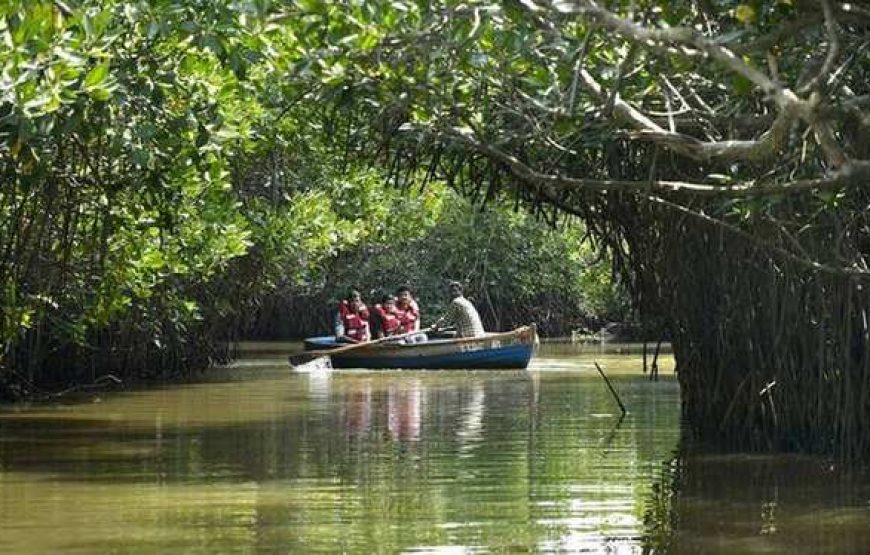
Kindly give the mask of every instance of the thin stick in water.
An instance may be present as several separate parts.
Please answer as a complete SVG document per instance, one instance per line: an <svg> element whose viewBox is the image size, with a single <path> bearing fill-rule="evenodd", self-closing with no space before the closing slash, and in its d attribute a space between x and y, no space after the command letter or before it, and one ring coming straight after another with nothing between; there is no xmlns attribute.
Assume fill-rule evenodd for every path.
<svg viewBox="0 0 870 555"><path fill-rule="evenodd" d="M607 386L614 397L619 406L624 416L627 412L627 411L623 403L611 383L601 367L597 362L593 363L604 380Z"/></svg>

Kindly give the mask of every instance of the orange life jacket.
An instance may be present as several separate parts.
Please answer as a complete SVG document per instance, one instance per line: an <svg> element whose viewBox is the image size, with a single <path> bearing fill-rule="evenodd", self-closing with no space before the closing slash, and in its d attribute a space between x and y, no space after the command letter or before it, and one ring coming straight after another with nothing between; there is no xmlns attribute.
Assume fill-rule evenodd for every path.
<svg viewBox="0 0 870 555"><path fill-rule="evenodd" d="M388 336L396 334L401 332L401 322L396 312L390 311L378 303L374 308L375 313L379 316L383 333Z"/></svg>
<svg viewBox="0 0 870 555"><path fill-rule="evenodd" d="M339 305L339 314L345 331L345 335L359 341L364 341L369 339L368 334L368 325L369 311L365 305L362 303L356 312L352 311L350 304L347 300L342 300Z"/></svg>
<svg viewBox="0 0 870 555"><path fill-rule="evenodd" d="M417 303L413 299L409 301L407 306L403 308L397 304L396 313L401 323L402 333L409 333L417 330L417 322L419 319L419 308Z"/></svg>

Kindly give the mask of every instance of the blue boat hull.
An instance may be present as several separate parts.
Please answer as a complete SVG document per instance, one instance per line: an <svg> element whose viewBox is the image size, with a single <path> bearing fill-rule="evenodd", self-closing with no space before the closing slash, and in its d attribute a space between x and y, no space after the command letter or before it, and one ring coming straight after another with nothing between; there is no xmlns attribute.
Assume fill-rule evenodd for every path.
<svg viewBox="0 0 870 555"><path fill-rule="evenodd" d="M532 328L523 332L518 330L516 339L511 333L500 334L478 339L446 340L434 340L422 343L373 345L330 355L332 367L339 368L404 369L523 369L527 367L535 351L538 339ZM305 346L307 350L327 351L347 345L336 341L333 336L306 339Z"/></svg>
<svg viewBox="0 0 870 555"><path fill-rule="evenodd" d="M332 365L337 368L417 369L521 369L527 367L533 352L532 346L524 345L511 345L503 348L441 355L394 357L343 357L339 355L332 357Z"/></svg>

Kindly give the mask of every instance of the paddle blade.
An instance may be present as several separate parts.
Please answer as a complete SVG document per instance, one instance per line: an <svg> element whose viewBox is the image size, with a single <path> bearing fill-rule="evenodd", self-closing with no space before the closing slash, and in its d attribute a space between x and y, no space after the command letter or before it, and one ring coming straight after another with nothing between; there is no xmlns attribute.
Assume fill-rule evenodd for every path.
<svg viewBox="0 0 870 555"><path fill-rule="evenodd" d="M293 370L297 372L310 373L329 371L332 370L331 358L327 356L303 353L298 355L289 356L289 362Z"/></svg>
<svg viewBox="0 0 870 555"><path fill-rule="evenodd" d="M327 370L332 370L332 360L328 355L309 353L300 353L297 355L291 355L288 359L292 368L298 372L307 372Z"/></svg>

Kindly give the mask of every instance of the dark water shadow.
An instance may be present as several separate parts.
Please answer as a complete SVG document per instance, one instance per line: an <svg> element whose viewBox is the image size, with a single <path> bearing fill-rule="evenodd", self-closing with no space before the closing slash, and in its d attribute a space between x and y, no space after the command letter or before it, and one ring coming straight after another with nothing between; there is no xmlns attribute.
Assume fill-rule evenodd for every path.
<svg viewBox="0 0 870 555"><path fill-rule="evenodd" d="M866 553L870 544L870 477L867 472L843 469L820 457L791 454L723 454L692 446L690 441L684 441L682 449L662 468L661 480L653 486L644 516L644 552L658 553Z"/></svg>

